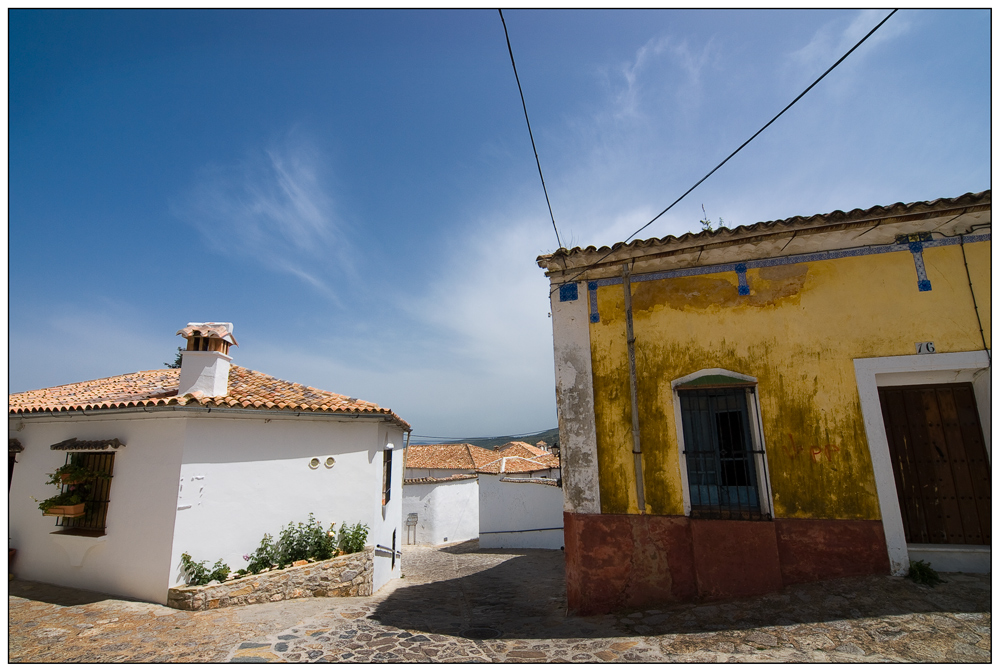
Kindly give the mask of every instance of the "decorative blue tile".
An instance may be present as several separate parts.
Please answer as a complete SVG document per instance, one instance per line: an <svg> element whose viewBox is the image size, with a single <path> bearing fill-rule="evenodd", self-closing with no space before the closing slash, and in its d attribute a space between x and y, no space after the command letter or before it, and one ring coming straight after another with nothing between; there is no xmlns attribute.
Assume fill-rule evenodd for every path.
<svg viewBox="0 0 1000 672"><path fill-rule="evenodd" d="M568 283L560 286L559 291L559 298L560 302L576 301L578 298L578 287L576 283Z"/></svg>
<svg viewBox="0 0 1000 672"><path fill-rule="evenodd" d="M736 272L738 276L738 290L740 295L749 295L749 289L745 274L748 269L772 267L795 264L909 251L913 254L918 277L918 291L931 291L931 283L927 277L922 256L923 249L931 247L943 247L965 243L985 242L992 240L989 233L950 238L930 239L930 234L922 233L900 236L894 244L870 246L849 249L810 253L732 263L639 274L631 276L631 283L732 272ZM596 292L599 286L621 285L623 281L621 277L611 277L588 282L590 305L590 320L595 323L600 321Z"/></svg>
<svg viewBox="0 0 1000 672"><path fill-rule="evenodd" d="M593 281L588 282L590 313L590 319L591 323L598 323L600 319L597 300L597 294L598 282Z"/></svg>

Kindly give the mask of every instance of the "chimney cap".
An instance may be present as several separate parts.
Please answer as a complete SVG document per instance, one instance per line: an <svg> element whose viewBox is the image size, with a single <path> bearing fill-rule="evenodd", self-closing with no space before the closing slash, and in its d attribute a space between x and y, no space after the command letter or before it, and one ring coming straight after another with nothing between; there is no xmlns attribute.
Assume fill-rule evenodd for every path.
<svg viewBox="0 0 1000 672"><path fill-rule="evenodd" d="M201 323L188 323L186 327L178 331L177 334L188 338L195 336L214 338L219 338L232 345L238 346L238 343L233 335L233 323L211 322L203 322Z"/></svg>

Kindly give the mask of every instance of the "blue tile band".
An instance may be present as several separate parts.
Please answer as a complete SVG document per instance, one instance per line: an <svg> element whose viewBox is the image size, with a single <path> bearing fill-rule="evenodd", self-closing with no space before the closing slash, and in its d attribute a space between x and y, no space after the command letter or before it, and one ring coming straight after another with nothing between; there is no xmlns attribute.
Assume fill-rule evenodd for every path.
<svg viewBox="0 0 1000 672"><path fill-rule="evenodd" d="M738 286L738 294L741 296L746 296L750 294L746 275L747 267L745 263L739 263L735 265L735 270L737 274Z"/></svg>
<svg viewBox="0 0 1000 672"><path fill-rule="evenodd" d="M631 275L631 283L730 272L736 272L740 281L740 288L745 287L748 295L749 289L745 279L746 269L772 267L819 261L858 257L897 252L909 251L913 254L917 270L919 291L930 291L932 283L927 279L922 254L923 249L931 247L945 247L959 244L963 240L956 237L918 242L904 242L893 244L802 254L732 263ZM597 299L596 287L622 284L622 277L609 277L588 282L591 322L595 323L600 321ZM964 236L964 243L987 242L991 240L991 233ZM919 246L919 250L914 253L912 245Z"/></svg>
<svg viewBox="0 0 1000 672"><path fill-rule="evenodd" d="M568 283L560 286L559 291L559 298L560 302L576 301L578 298L578 287L576 283Z"/></svg>
<svg viewBox="0 0 1000 672"><path fill-rule="evenodd" d="M908 242L909 249L913 255L915 268L918 280L918 290L922 292L932 290L931 283L927 277L926 270L922 254L924 244L920 242Z"/></svg>
<svg viewBox="0 0 1000 672"><path fill-rule="evenodd" d="M600 321L597 302L597 288L600 281L590 281L588 284L588 288L590 307L590 320L592 323L596 323Z"/></svg>

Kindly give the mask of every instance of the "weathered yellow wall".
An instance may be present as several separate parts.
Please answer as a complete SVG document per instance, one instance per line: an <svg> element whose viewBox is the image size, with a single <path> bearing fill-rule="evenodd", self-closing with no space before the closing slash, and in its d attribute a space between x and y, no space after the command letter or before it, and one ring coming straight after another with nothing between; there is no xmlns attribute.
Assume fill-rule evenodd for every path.
<svg viewBox="0 0 1000 672"><path fill-rule="evenodd" d="M653 514L683 515L683 499L671 381L705 368L721 368L757 377L775 516L826 519L880 519L880 513L853 368L854 358L915 354L915 342L934 341L938 353L983 349L960 246L924 249L924 261L933 291L919 293L912 254L901 252L748 270L749 296L738 296L736 272L632 283L636 358L646 511ZM602 512L638 513L633 462L623 285L598 288L599 323L590 324ZM986 339L990 344L990 243L965 245Z"/></svg>

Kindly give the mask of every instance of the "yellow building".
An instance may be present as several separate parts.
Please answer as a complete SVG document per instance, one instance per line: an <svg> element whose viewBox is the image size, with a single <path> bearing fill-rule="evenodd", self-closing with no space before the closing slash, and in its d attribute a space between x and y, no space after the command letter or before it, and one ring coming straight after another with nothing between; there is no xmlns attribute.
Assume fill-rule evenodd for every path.
<svg viewBox="0 0 1000 672"><path fill-rule="evenodd" d="M550 279L564 488L568 594L571 610L592 613L670 601L762 593L804 581L873 573L905 574L911 560L924 559L943 571L990 571L990 276L991 192L956 198L826 214L602 247L563 249L537 259Z"/></svg>

